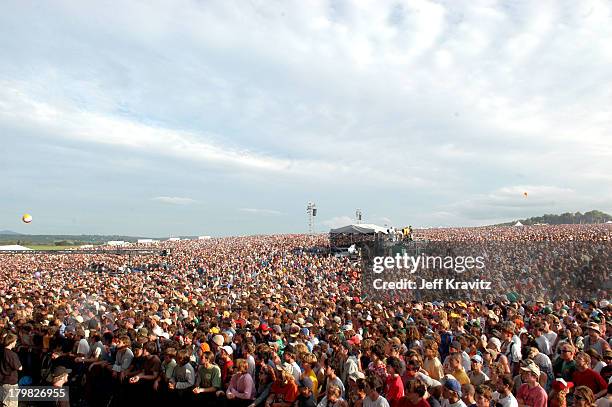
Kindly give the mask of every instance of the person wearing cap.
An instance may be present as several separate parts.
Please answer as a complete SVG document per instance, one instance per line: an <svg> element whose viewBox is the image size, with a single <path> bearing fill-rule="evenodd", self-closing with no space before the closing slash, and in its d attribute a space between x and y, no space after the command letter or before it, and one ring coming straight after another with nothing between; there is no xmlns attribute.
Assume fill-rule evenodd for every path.
<svg viewBox="0 0 612 407"><path fill-rule="evenodd" d="M499 338L495 337L490 338L487 344L487 349L490 349L494 351L496 355L492 359L493 363L499 364L503 366L504 374L511 374L510 364L507 357L501 351L501 346L502 344Z"/></svg>
<svg viewBox="0 0 612 407"><path fill-rule="evenodd" d="M56 366L53 370L49 375L47 379L51 386L56 388L60 388L64 387L69 380L69 374L73 371L63 366ZM53 407L69 407L70 403L68 399L60 399L53 402Z"/></svg>
<svg viewBox="0 0 612 407"><path fill-rule="evenodd" d="M471 368L472 368L468 374L468 377L472 385L477 386L485 383L489 378L483 371L483 359L479 354L472 356L471 361Z"/></svg>
<svg viewBox="0 0 612 407"><path fill-rule="evenodd" d="M552 383L554 379L554 374L552 364L549 357L539 351L537 347L534 346L526 348L527 358L535 363L539 368L541 372L540 381L541 386L548 390L549 390Z"/></svg>
<svg viewBox="0 0 612 407"><path fill-rule="evenodd" d="M296 401L298 394L297 385L294 379L292 366L286 362L282 364L276 365L276 379L272 386L268 397L265 404L266 407L290 407Z"/></svg>
<svg viewBox="0 0 612 407"><path fill-rule="evenodd" d="M462 397L461 384L456 379L451 376L447 376L443 379L442 400L442 407L467 407L461 398Z"/></svg>
<svg viewBox="0 0 612 407"><path fill-rule="evenodd" d="M583 343L584 344L583 349L585 352L591 349L593 349L598 352L601 356L606 350L610 349L610 346L606 340L601 337L601 329L598 323L594 322L589 322L586 327L588 335L584 338Z"/></svg>
<svg viewBox="0 0 612 407"><path fill-rule="evenodd" d="M554 380L551 390L548 395L548 403L549 407L567 407L567 397L571 389L575 385L571 382L566 382L564 379L560 378Z"/></svg>
<svg viewBox="0 0 612 407"><path fill-rule="evenodd" d="M221 370L221 376L222 384L226 387L230 380L233 374L233 370L234 366L232 355L233 355L233 349L230 345L226 345L219 348L219 356L218 354L219 367Z"/></svg>
<svg viewBox="0 0 612 407"><path fill-rule="evenodd" d="M496 390L493 394L493 399L498 407L518 407L518 402L512 393L511 389L513 388L514 381L511 375L502 375L497 378L497 382L495 384Z"/></svg>
<svg viewBox="0 0 612 407"><path fill-rule="evenodd" d="M298 386L298 396L295 403L295 407L316 407L317 403L315 398L313 394L313 384L308 377L304 377L299 381Z"/></svg>
<svg viewBox="0 0 612 407"><path fill-rule="evenodd" d="M295 357L295 351L293 346L289 345L285 349L283 353L283 360L288 363L292 366L292 373L294 377L295 383L299 382L302 373L301 369L297 363Z"/></svg>
<svg viewBox="0 0 612 407"><path fill-rule="evenodd" d="M527 407L547 407L548 396L546 392L539 383L540 375L540 370L534 362L531 361L520 367L522 384L517 393L517 400L520 407L526 406Z"/></svg>
<svg viewBox="0 0 612 407"><path fill-rule="evenodd" d="M197 402L215 402L217 397L216 394L222 388L221 371L218 365L214 364L215 357L213 353L209 351L202 353L201 364L197 372L194 384L193 393Z"/></svg>
<svg viewBox="0 0 612 407"><path fill-rule="evenodd" d="M595 400L605 395L607 391L607 384L600 374L590 368L590 356L584 352L580 352L575 356L576 365L576 369L573 374L572 381L576 387L581 386L587 386L592 390L595 396Z"/></svg>

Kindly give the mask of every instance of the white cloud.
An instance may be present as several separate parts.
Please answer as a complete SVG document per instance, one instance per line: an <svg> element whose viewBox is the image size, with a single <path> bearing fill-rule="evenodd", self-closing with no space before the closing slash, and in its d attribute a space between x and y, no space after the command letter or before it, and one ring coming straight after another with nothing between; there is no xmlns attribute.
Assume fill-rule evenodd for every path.
<svg viewBox="0 0 612 407"><path fill-rule="evenodd" d="M248 208L240 208L239 211L241 212L254 214L271 215L282 215L282 212L276 210L268 209Z"/></svg>
<svg viewBox="0 0 612 407"><path fill-rule="evenodd" d="M126 2L112 9L100 4L81 9L68 3L32 7L28 2L11 2L0 16L0 50L0 144L13 137L27 140L32 146L67 145L92 156L109 147L125 155L115 162L142 175L157 162L175 164L177 183L195 168L230 178L234 189L256 184L260 194L275 194L281 184L287 200L302 198L305 187L330 195L331 213L343 213L348 200L360 198L360 205L394 220L424 224L481 222L563 210L612 209L612 145L608 139L612 129L612 47L611 3L606 0L590 0L559 5L555 2L514 2L364 1L259 3L239 8L227 2L184 0L180 6ZM209 193L226 196L227 183L218 183ZM24 173L16 166L0 170L8 175ZM521 199L522 189L534 185L527 201ZM14 21L31 21L38 29L34 31ZM39 178L23 179L35 189ZM147 24L132 24L134 14ZM336 194L340 188L351 189L347 194ZM226 206L230 217L236 206Z"/></svg>
<svg viewBox="0 0 612 407"><path fill-rule="evenodd" d="M196 203L197 201L193 199L185 197L179 197L163 196L160 196L152 198L152 200L168 204L179 205L187 205Z"/></svg>

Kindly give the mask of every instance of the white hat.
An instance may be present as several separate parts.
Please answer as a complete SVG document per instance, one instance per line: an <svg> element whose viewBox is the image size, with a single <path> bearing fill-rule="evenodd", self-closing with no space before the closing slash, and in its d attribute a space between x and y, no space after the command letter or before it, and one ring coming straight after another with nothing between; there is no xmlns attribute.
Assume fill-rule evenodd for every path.
<svg viewBox="0 0 612 407"><path fill-rule="evenodd" d="M233 353L233 348L230 346L229 346L225 345L227 346L223 346L220 348L228 354L228 355L232 355Z"/></svg>
<svg viewBox="0 0 612 407"><path fill-rule="evenodd" d="M224 337L221 335L214 335L212 339L213 343L214 343L218 346L222 346L224 342Z"/></svg>
<svg viewBox="0 0 612 407"><path fill-rule="evenodd" d="M501 342L498 338L494 337L490 339L489 343L493 344L498 352L501 350Z"/></svg>

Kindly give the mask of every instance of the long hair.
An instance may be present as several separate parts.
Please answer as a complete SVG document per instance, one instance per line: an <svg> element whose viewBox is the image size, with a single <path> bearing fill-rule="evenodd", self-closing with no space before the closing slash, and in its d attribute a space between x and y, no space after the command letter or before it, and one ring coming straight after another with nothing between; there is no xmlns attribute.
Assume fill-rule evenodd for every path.
<svg viewBox="0 0 612 407"><path fill-rule="evenodd" d="M6 347L9 346L17 341L17 337L15 334L11 333L8 333L2 337L1 343L2 347Z"/></svg>

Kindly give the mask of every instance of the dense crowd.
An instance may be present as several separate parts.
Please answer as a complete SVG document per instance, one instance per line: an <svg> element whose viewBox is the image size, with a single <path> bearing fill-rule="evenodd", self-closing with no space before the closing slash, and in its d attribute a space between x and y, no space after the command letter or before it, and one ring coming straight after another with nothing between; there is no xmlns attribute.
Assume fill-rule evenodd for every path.
<svg viewBox="0 0 612 407"><path fill-rule="evenodd" d="M561 226L438 229L414 230L415 239L487 245L487 250L512 250L512 260L526 263L522 289L540 294L530 299L515 292L498 291L481 300L438 298L429 302L410 299L389 301L366 295L362 289L360 264L347 257L332 256L318 249L328 247L328 237L299 235L261 236L161 243L154 247L171 251L169 256L152 254L134 257L129 265L125 256L109 254L0 255L0 371L3 405L16 404L5 396L14 388L31 385L68 386L72 405L94 406L147 405L294 406L490 407L609 406L612 399L609 382L612 375L612 309L608 290L611 260L611 225L567 225ZM599 290L574 292L554 284L554 275L595 276ZM545 250L532 248L543 243L576 243L571 250ZM506 265L497 261L491 273L503 280ZM527 276L546 276L535 285Z"/></svg>

